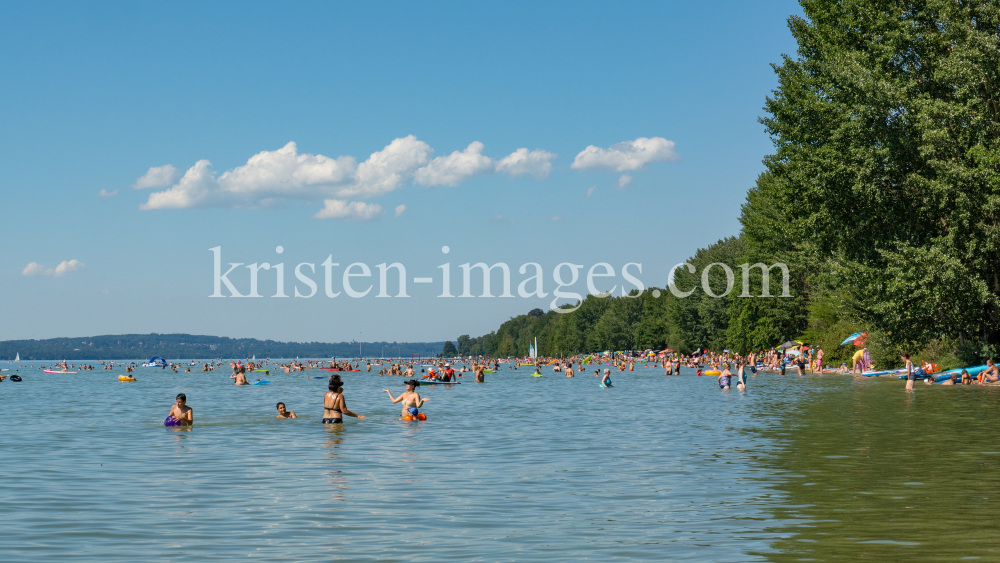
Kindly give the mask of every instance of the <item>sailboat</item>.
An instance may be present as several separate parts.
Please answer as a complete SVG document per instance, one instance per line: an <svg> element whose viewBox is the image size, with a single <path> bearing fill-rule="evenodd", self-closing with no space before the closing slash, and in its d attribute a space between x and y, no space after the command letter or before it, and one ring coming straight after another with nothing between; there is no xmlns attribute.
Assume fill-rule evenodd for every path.
<svg viewBox="0 0 1000 563"><path fill-rule="evenodd" d="M19 362L20 361L19 354L18 352L16 355L15 362Z"/></svg>

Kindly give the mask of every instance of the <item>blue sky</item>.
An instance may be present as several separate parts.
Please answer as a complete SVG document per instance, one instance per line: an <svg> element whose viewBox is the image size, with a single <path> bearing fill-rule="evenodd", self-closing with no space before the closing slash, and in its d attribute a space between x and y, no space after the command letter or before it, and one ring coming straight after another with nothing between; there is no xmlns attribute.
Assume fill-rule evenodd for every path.
<svg viewBox="0 0 1000 563"><path fill-rule="evenodd" d="M611 263L617 277L601 280L601 291L626 282L620 270L628 262L641 263L643 284L663 287L670 267L719 238L739 233L739 208L773 146L758 121L765 97L777 84L770 65L795 49L785 21L800 10L796 2L507 3L485 6L478 3L0 3L0 197L2 201L2 339L145 332L182 332L304 341L431 341L487 333L509 317L552 302L552 270L562 261L584 266L578 284L563 291L586 292L586 272L597 262ZM259 298L213 298L213 247L222 247L222 263L284 263L286 294L309 291L292 273L298 263L315 264L318 294L310 298L276 298L276 271L259 272ZM441 264L450 263L452 294L462 293L461 263L507 263L512 271L513 298L441 298ZM374 277L356 278L353 287L375 286L365 298L325 297L321 264L329 256L340 265L333 275L334 291L341 291L343 268L356 261L368 265ZM405 264L410 298L378 298L378 263ZM519 266L531 261L544 267L546 298L518 297ZM250 272L242 266L229 275L239 292L248 293ZM413 284L413 277L433 277L432 284ZM390 276L389 294L396 295L395 275ZM498 295L499 271L491 283Z"/></svg>

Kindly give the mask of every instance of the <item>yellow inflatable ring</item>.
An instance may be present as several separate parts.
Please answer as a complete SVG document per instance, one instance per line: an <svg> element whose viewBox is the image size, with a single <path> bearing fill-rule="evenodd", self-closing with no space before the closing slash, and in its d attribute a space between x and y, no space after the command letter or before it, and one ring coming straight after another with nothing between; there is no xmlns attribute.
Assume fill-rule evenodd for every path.
<svg viewBox="0 0 1000 563"><path fill-rule="evenodd" d="M705 371L704 370L703 375L710 376L717 376L721 375L721 371L715 370L708 370L710 371Z"/></svg>
<svg viewBox="0 0 1000 563"><path fill-rule="evenodd" d="M123 375L119 375L118 377L119 381L128 382L132 382L136 381L134 377L131 377Z"/></svg>

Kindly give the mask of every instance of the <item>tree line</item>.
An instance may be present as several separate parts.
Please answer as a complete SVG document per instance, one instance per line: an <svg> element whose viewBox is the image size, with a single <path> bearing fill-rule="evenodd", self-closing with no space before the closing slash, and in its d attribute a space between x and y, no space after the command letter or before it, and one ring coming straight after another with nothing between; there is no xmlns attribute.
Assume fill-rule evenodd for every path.
<svg viewBox="0 0 1000 563"><path fill-rule="evenodd" d="M543 355L560 355L616 349L672 348L685 353L699 349L744 351L773 347L793 338L822 346L833 362L847 359L855 348L839 344L848 333L866 330L871 355L882 367L894 365L903 351L943 364L971 364L998 357L1000 342L1000 5L996 2L802 0L803 15L787 20L798 50L773 66L779 84L767 99L761 121L776 150L764 158L765 169L748 192L741 211L741 234L696 251L689 261L701 271L706 264L783 263L789 267L791 297L740 297L737 291L717 300L697 291L685 300L661 289L658 299L649 290L635 297L587 297L572 314L537 311L511 319L486 336L458 338L458 352L473 355L524 355L536 336ZM694 275L680 268L673 278L678 287L694 287ZM717 268L709 275L714 293L725 289L724 272ZM763 281L759 270L751 270L751 285L759 290ZM781 294L777 278L769 279L772 296Z"/></svg>
<svg viewBox="0 0 1000 563"><path fill-rule="evenodd" d="M359 353L359 345L355 342L328 343L316 342L303 343L184 334L152 334L107 335L71 338L58 338L39 340L16 340L0 341L0 360L13 360L18 354L22 360L83 360L124 359L147 360L157 355L170 359L242 358L313 358L356 357ZM361 344L360 352L369 357L375 356L406 357L413 355L433 356L441 350L442 342L415 343L372 342Z"/></svg>

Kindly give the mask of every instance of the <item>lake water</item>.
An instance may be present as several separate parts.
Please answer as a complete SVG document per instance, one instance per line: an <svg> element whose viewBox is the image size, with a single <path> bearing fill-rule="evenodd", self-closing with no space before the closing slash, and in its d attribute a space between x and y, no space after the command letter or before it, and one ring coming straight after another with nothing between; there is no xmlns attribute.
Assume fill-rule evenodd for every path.
<svg viewBox="0 0 1000 563"><path fill-rule="evenodd" d="M543 561L913 561L1000 560L1000 534L995 523L1000 493L1000 445L992 430L998 427L1000 388L919 386L907 394L901 381L761 374L751 379L749 392L719 390L713 377L665 376L659 367L614 374L615 388L601 389L592 374L569 379L546 370L543 379L503 368L484 383L421 387L428 422L403 422L381 388L403 391L402 378L358 373L342 373L349 408L370 418L333 427L320 424L326 381L306 379L325 371L270 375L271 385L232 387L227 367L208 374L178 374L140 367L136 383L117 382L118 370L59 375L21 368L22 383L0 382L4 429L0 436L0 560L5 561ZM178 392L185 392L196 416L193 429L167 429L161 425ZM300 416L297 420L275 420L275 403L281 399Z"/></svg>

